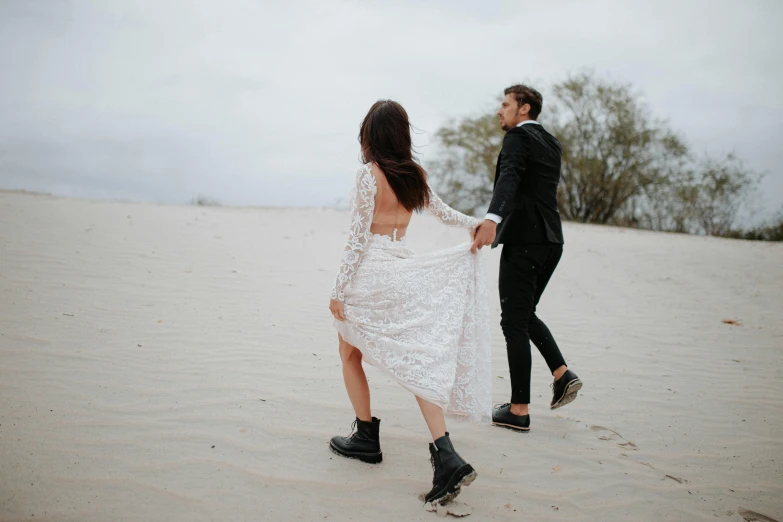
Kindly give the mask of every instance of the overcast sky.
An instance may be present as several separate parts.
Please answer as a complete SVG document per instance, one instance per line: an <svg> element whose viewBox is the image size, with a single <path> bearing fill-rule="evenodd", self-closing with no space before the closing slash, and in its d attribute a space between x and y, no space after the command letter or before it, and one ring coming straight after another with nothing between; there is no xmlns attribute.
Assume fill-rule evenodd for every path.
<svg viewBox="0 0 783 522"><path fill-rule="evenodd" d="M783 17L781 0L717 1L486 1L301 1L279 2L224 0L0 0L0 188L36 190L69 196L180 203L202 194L226 204L304 206L332 204L348 192L358 165L357 126L372 103L382 97L400 101L423 134L417 137L424 163L437 152L432 135L447 119L493 110L495 98L511 83L529 80L543 92L545 111L549 85L585 68L637 87L654 114L665 119L698 151L719 154L734 151L753 169L768 173L763 185L763 209L767 214L783 206L783 36L778 26Z"/></svg>

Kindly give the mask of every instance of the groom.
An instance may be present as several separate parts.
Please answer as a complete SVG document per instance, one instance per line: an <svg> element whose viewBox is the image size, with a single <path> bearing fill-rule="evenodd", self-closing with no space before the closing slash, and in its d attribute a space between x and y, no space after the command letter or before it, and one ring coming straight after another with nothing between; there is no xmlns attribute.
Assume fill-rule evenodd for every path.
<svg viewBox="0 0 783 522"><path fill-rule="evenodd" d="M576 374L568 368L554 338L547 327L535 314L536 306L562 255L564 241L556 198L561 166L561 145L537 120L542 107L542 95L527 85L514 85L504 90L505 97L497 114L501 128L506 132L497 163L493 196L485 219L476 231L472 248L474 252L482 246L503 244L500 263L499 286L502 319L501 324L506 342L512 391L510 403L497 408L493 414L493 424L522 431L530 431L529 407L530 399L531 355L530 341L535 344L545 359L554 377L553 396L550 406L554 410L573 401L582 385Z"/></svg>

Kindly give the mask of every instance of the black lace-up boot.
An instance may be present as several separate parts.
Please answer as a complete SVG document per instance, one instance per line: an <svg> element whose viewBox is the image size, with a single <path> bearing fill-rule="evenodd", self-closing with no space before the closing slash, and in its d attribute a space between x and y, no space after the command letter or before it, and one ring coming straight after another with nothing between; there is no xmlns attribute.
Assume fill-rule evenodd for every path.
<svg viewBox="0 0 783 522"><path fill-rule="evenodd" d="M380 463L382 460L382 454L379 439L379 431L380 419L373 417L371 422L362 421L357 418L352 425L352 434L347 437L337 436L332 438L330 442L330 447L332 451L340 455L350 458L355 458L368 463Z"/></svg>
<svg viewBox="0 0 783 522"><path fill-rule="evenodd" d="M434 475L433 480L433 486L430 492L425 495L425 502L443 504L452 500L460 493L461 487L470 485L475 479L477 475L471 465L464 461L455 450L450 440L448 432L446 435L438 439L429 445Z"/></svg>

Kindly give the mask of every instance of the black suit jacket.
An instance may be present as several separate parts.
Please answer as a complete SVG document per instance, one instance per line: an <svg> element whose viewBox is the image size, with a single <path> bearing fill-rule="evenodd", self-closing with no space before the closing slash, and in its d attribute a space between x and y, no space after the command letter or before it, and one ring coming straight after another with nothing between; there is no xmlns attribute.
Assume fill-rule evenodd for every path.
<svg viewBox="0 0 783 522"><path fill-rule="evenodd" d="M510 129L505 136L497 163L493 195L488 211L501 217L493 248L500 244L564 244L560 215L557 203L557 189L560 177L562 148L558 140L544 129L540 124L532 123Z"/></svg>

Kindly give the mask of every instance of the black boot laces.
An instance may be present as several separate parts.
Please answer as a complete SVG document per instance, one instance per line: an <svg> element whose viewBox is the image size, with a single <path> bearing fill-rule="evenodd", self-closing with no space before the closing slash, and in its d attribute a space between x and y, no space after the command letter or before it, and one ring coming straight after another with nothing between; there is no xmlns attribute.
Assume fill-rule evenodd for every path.
<svg viewBox="0 0 783 522"><path fill-rule="evenodd" d="M435 457L436 453L432 453L430 458L430 462L433 470L433 478L432 483L433 487L435 486L438 478L437 474L437 470L435 461Z"/></svg>
<svg viewBox="0 0 783 522"><path fill-rule="evenodd" d="M350 441L358 434L357 420L354 420L351 426L351 432L346 439Z"/></svg>

